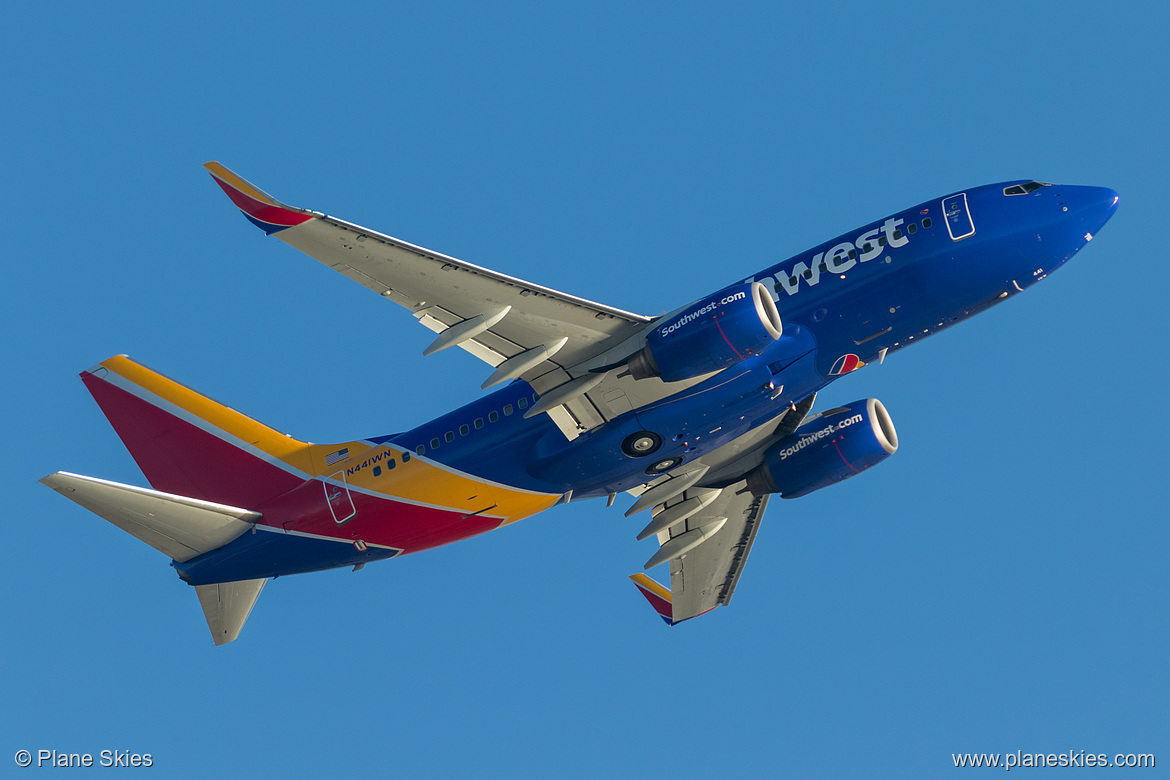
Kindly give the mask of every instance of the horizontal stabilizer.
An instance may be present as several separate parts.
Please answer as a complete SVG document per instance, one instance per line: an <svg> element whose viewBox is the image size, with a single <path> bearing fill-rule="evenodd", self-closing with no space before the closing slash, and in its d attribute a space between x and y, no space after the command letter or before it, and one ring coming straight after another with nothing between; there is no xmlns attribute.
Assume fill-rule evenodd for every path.
<svg viewBox="0 0 1170 780"><path fill-rule="evenodd" d="M262 578L250 580L196 586L196 591L214 641L217 646L233 641L237 638L267 580Z"/></svg>
<svg viewBox="0 0 1170 780"><path fill-rule="evenodd" d="M260 517L258 513L230 506L64 472L57 472L39 481L177 561L183 562L224 545L248 531Z"/></svg>
<svg viewBox="0 0 1170 780"><path fill-rule="evenodd" d="M657 582L644 573L630 574L630 578L668 626L674 626L672 596L670 590Z"/></svg>

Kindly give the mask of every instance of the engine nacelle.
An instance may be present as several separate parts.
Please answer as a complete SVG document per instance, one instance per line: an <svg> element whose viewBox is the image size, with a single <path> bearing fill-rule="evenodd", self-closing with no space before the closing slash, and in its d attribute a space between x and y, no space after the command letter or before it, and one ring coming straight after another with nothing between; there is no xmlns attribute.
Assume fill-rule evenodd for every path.
<svg viewBox="0 0 1170 780"><path fill-rule="evenodd" d="M834 409L820 415L769 447L765 454L764 462L746 476L748 489L755 495L778 493L784 498L795 498L851 477L882 461L897 450L898 440L891 418L879 400L870 398Z"/></svg>
<svg viewBox="0 0 1170 780"><path fill-rule="evenodd" d="M658 376L666 382L688 379L728 367L762 351L782 335L782 323L774 301L764 285L758 282L750 282L730 288L700 301L661 321L648 336L646 346L628 361L629 372L636 380Z"/></svg>

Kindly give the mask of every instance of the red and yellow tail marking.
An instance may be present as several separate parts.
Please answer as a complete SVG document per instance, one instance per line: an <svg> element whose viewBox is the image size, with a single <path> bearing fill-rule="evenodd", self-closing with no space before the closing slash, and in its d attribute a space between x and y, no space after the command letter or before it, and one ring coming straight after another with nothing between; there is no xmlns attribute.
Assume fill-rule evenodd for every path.
<svg viewBox="0 0 1170 780"><path fill-rule="evenodd" d="M242 442L307 475L314 474L310 445L280 432L199 393L134 361L125 355L120 355L101 362L100 366L173 406Z"/></svg>
<svg viewBox="0 0 1170 780"><path fill-rule="evenodd" d="M494 518L503 524L531 516L555 504L560 495L523 490L483 480L413 455L406 463L401 449L390 446L373 446L361 441L324 445L311 444L288 436L142 365L123 355L108 359L87 373L100 377L102 368L117 376L114 383L134 393L148 403L187 420L198 427L302 479L320 477L342 482L354 490L420 505ZM329 463L329 456L344 449L348 451L345 458ZM385 468L392 458L396 468ZM379 474L375 475L373 466L380 465Z"/></svg>

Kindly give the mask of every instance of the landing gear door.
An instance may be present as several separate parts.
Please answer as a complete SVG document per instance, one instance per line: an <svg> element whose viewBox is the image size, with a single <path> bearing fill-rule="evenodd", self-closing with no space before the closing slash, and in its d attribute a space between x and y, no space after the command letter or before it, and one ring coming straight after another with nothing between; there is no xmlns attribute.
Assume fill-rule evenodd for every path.
<svg viewBox="0 0 1170 780"><path fill-rule="evenodd" d="M327 481L322 482L330 511L336 523L340 525L356 517L356 509L345 479L345 471L343 470L331 475L333 482Z"/></svg>
<svg viewBox="0 0 1170 780"><path fill-rule="evenodd" d="M953 241L957 241L975 234L975 230L969 210L965 193L961 193L942 200L942 208L948 230Z"/></svg>

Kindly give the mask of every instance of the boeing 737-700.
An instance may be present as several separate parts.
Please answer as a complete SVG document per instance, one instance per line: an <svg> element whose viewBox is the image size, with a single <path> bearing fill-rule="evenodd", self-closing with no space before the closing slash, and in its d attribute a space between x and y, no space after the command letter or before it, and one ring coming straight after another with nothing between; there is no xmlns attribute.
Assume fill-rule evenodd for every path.
<svg viewBox="0 0 1170 780"><path fill-rule="evenodd" d="M272 577L369 563L460 541L570 501L636 495L626 514L649 513L638 540L654 537L659 546L644 568L669 564L669 588L640 572L631 578L669 626L730 602L771 495L794 499L863 472L896 452L899 438L884 405L872 398L813 413L814 399L827 384L1021 293L1050 274L1088 244L1115 212L1119 196L1107 188L1009 181L946 194L866 224L658 317L634 314L492 271L318 212L285 205L214 161L205 166L230 199L254 225L406 310L435 336L425 355L457 346L488 364L481 398L405 432L326 444L308 443L274 430L124 356L109 358L80 376L153 488L149 489L60 471L41 482L161 551L198 596L216 645L235 640L265 583Z"/></svg>

